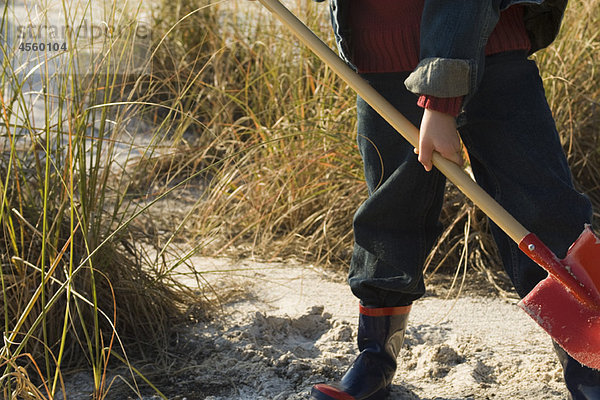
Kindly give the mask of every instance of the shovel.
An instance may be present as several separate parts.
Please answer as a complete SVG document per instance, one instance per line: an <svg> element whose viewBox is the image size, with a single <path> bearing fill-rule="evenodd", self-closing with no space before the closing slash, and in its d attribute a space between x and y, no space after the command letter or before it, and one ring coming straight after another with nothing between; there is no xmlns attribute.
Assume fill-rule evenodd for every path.
<svg viewBox="0 0 600 400"><path fill-rule="evenodd" d="M525 228L492 198L457 165L434 152L433 164L510 237L518 244L520 249L550 274L518 303L567 353L584 365L596 369L600 369L600 240L587 225L578 239L571 245L565 258L561 260L556 256L532 233ZM352 88L414 147L418 147L419 130L413 125L382 96L357 74L308 28L277 0L258 0L269 10L324 62Z"/></svg>

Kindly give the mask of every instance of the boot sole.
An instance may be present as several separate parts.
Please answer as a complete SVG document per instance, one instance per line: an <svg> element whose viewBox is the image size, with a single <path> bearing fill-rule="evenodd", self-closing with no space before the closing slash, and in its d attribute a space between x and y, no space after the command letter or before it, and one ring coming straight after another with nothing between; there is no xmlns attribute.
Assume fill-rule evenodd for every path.
<svg viewBox="0 0 600 400"><path fill-rule="evenodd" d="M311 393L311 400L386 400L389 393L389 386L380 390L366 398L356 398L332 386L328 385L321 384L313 386Z"/></svg>

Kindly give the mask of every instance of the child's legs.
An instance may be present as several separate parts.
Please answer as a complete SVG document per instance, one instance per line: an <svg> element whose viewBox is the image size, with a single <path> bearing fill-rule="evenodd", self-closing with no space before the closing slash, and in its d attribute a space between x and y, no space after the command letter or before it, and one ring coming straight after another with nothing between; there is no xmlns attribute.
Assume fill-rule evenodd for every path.
<svg viewBox="0 0 600 400"><path fill-rule="evenodd" d="M366 180L370 195L357 211L354 218L355 245L349 275L349 283L353 292L366 306L387 307L405 305L422 296L424 292L422 269L424 260L440 231L439 216L442 204L445 179L437 170L427 173L419 163L411 145L360 98L357 102L358 122L358 146L364 162ZM409 73L393 73L389 74L364 74L367 80L415 125L419 125L423 111L416 104L416 96L406 90L403 83Z"/></svg>
<svg viewBox="0 0 600 400"><path fill-rule="evenodd" d="M486 70L480 88L466 106L464 113L459 116L459 131L469 153L474 174L478 182L524 226L539 237L557 256L564 257L568 248L583 230L585 223L590 223L592 214L590 202L587 198L573 189L571 176L545 96L538 70L533 61L527 60L524 53L506 53L486 58ZM511 239L493 225L492 230L500 251L506 271L510 276L519 295L523 297L542 279L547 275L541 268L522 253Z"/></svg>

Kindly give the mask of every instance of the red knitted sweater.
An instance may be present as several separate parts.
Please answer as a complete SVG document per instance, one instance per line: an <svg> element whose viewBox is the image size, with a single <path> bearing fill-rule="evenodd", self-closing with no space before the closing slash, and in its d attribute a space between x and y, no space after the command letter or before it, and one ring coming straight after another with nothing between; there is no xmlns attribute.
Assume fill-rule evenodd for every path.
<svg viewBox="0 0 600 400"><path fill-rule="evenodd" d="M419 29L424 0L352 0L350 8L350 24L352 35L353 62L361 73L377 73L411 71L416 67L419 61ZM524 26L522 6L515 5L501 13L500 19L489 39L485 49L486 55L513 50L529 50L531 45ZM418 98L418 106L443 112L457 116L462 104L462 98L439 98L423 95Z"/></svg>

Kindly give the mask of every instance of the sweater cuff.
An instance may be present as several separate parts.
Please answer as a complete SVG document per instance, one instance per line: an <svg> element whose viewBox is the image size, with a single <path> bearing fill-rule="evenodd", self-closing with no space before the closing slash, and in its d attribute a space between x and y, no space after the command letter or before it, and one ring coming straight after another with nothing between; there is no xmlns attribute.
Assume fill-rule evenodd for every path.
<svg viewBox="0 0 600 400"><path fill-rule="evenodd" d="M462 106L463 96L456 97L442 98L426 95L420 95L417 103L420 107L449 114L455 117L457 117L460 112L461 106Z"/></svg>

